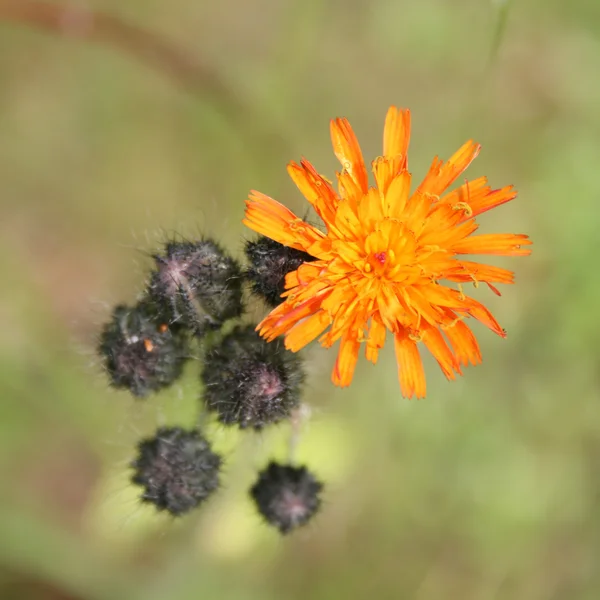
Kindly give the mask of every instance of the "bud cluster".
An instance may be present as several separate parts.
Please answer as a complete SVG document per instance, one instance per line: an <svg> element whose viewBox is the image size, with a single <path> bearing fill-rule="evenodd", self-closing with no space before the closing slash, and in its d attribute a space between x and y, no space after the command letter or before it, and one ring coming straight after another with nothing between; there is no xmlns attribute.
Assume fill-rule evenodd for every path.
<svg viewBox="0 0 600 600"><path fill-rule="evenodd" d="M285 276L313 257L264 238L246 243L245 252L248 264L243 266L212 239L167 242L161 250L152 255L153 265L139 299L130 306L118 305L101 331L97 348L112 388L128 390L135 398L142 398L175 384L184 371L185 362L199 362L199 409L207 411L223 426L259 430L290 418L301 402L302 385L305 378L301 357L286 349L280 339L268 343L256 333L254 325L243 322L246 304L245 289L270 306L277 306L285 287ZM163 427L138 443L137 456L131 463L133 484L141 487L140 500L174 516L180 516L200 505L218 489L223 458L213 451L205 432L197 428ZM284 534L307 522L319 508L322 484L305 468L271 462L249 492L257 509L267 522Z"/></svg>

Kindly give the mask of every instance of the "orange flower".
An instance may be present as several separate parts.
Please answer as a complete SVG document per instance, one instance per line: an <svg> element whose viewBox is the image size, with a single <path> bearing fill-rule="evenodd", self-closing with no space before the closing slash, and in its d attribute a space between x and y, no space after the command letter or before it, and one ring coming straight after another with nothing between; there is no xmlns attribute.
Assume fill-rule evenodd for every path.
<svg viewBox="0 0 600 600"><path fill-rule="evenodd" d="M407 155L410 133L410 111L391 107L386 116L383 140L383 155L372 162L376 187L369 187L367 168L353 130L347 120L339 117L330 123L334 152L344 168L337 174L338 191L305 160L289 163L288 173L325 224L326 233L304 221L272 198L253 190L249 196L244 223L252 229L287 246L308 252L318 260L300 266L286 276L285 300L256 327L269 342L284 333L286 348L297 351L319 336L322 345L329 348L340 339L340 349L331 378L337 386L350 385L360 349L364 342L366 358L375 364L388 330L393 334L402 394L406 397L425 397L426 383L418 346L421 341L436 359L447 378L453 380L462 367L482 361L478 342L463 319L473 316L503 338L506 334L484 305L463 293L461 283L486 283L494 293L500 295L493 283L513 283L512 271L461 259L464 254L529 255L529 237L521 234L474 234L478 227L474 217L517 197L512 185L492 191L484 177L465 183L450 193L444 193L476 157L481 146L469 140L445 163L436 157L422 183L410 194L411 175L407 170ZM440 281L456 282L456 290Z"/></svg>

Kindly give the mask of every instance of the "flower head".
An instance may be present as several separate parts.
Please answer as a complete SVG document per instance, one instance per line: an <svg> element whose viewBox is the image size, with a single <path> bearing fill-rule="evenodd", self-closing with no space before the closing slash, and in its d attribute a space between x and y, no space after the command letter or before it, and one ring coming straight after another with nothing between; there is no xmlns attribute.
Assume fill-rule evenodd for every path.
<svg viewBox="0 0 600 600"><path fill-rule="evenodd" d="M337 173L338 191L307 161L289 163L288 173L324 223L324 232L299 218L282 204L254 190L248 199L244 223L256 232L315 257L315 261L306 263L287 275L285 298L256 328L269 341L285 333L285 346L295 352L319 336L322 346L331 347L338 339L341 343L331 379L336 385L347 386L351 382L361 344L365 346L366 358L375 364L388 332L393 335L402 395L425 397L426 383L418 346L422 343L437 360L447 379L454 379L464 365L480 363L481 357L477 341L464 319L474 317L502 337L506 335L488 309L462 291L461 283L485 283L498 295L495 283L513 283L512 271L463 259L466 254L529 255L529 237L519 234L474 234L478 227L474 217L517 197L512 185L492 190L484 176L466 183L451 192L446 192L481 150L479 144L468 140L446 163L436 157L423 181L411 195L411 175L406 168L410 131L410 111L390 107L385 120L382 155L371 163L376 186L369 186L367 169L356 137L347 119L337 118L330 123L334 151L343 168Z"/></svg>

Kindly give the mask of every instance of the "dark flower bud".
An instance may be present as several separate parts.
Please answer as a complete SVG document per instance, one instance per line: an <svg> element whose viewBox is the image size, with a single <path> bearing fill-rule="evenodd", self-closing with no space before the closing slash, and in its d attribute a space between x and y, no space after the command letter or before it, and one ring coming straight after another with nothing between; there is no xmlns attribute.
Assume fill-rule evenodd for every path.
<svg viewBox="0 0 600 600"><path fill-rule="evenodd" d="M181 515L200 505L218 488L221 457L213 452L207 440L196 430L187 431L178 427L158 429L154 437L143 440L138 444L138 456L131 466L135 471L131 478L131 482L144 488L141 497L142 502L154 504L158 510L166 511L175 516Z"/></svg>
<svg viewBox="0 0 600 600"><path fill-rule="evenodd" d="M250 490L250 494L256 504L258 510L268 523L278 528L281 533L285 534L309 521L318 510L321 503L319 495L324 486L304 466L298 467L270 462L266 469L259 473L259 478Z"/></svg>
<svg viewBox="0 0 600 600"><path fill-rule="evenodd" d="M189 354L188 341L181 332L174 332L164 321L159 318L149 303L141 302L132 308L120 304L114 309L110 322L106 323L102 330L97 351L103 360L112 387L128 389L136 397L144 397L149 393L171 385L182 373L183 365Z"/></svg>
<svg viewBox="0 0 600 600"><path fill-rule="evenodd" d="M283 301L281 295L285 290L285 276L289 273L296 270L304 262L311 262L317 259L303 251L285 246L267 237L262 236L255 241L248 241L245 246L245 253L250 264L245 272L246 278L250 281L252 290L257 295L264 299L269 305L275 307Z"/></svg>
<svg viewBox="0 0 600 600"><path fill-rule="evenodd" d="M219 421L225 424L237 424L242 428L252 427L259 430L268 424L277 422L290 416L291 410L299 404L301 387L304 377L300 356L285 349L281 339L268 343L255 332L253 326L236 328L206 352L201 378L204 384L204 400L208 409L217 412Z"/></svg>
<svg viewBox="0 0 600 600"><path fill-rule="evenodd" d="M192 242L170 242L166 244L164 255L154 255L156 270L151 273L148 289L148 295L169 317L169 322L177 323L188 327L198 335L203 335L208 329L218 329L226 320L238 317L243 313L242 292L242 272L238 262L228 255L212 239Z"/></svg>

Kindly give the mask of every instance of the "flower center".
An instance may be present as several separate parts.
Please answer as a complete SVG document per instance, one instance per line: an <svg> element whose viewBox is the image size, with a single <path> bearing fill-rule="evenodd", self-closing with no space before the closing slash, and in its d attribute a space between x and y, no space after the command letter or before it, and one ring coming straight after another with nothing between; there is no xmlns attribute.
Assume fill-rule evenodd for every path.
<svg viewBox="0 0 600 600"><path fill-rule="evenodd" d="M374 254L374 258L382 265L384 265L387 257L386 252L378 252Z"/></svg>

